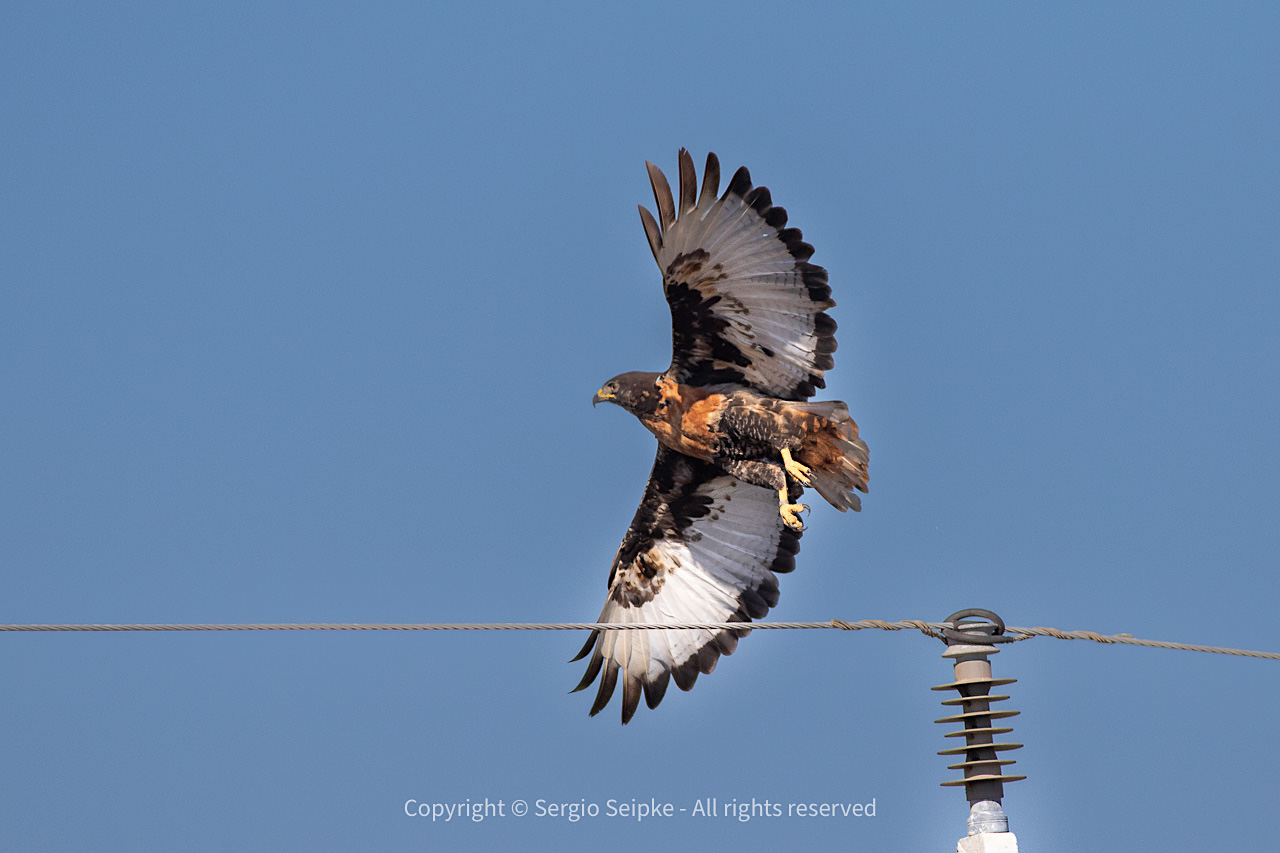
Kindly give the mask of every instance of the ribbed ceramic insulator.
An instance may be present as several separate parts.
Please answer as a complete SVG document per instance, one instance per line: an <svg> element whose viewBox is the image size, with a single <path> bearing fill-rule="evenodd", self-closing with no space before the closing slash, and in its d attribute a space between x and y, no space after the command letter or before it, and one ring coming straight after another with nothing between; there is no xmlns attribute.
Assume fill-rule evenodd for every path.
<svg viewBox="0 0 1280 853"><path fill-rule="evenodd" d="M992 722L1018 715L1019 711L994 709L993 704L1008 700L1008 695L992 695L990 688L1015 683L1015 678L990 678L990 664L985 653L995 652L994 646L957 645L949 648L946 655L955 658L956 682L934 686L932 690L957 690L959 697L943 700L942 705L957 707L960 712L934 721L938 723L962 723L963 729L948 733L946 737L965 737L965 744L939 751L939 755L964 757L964 761L949 765L948 769L963 771L963 778L941 782L943 786L954 787L965 786L968 801L994 800L998 802L1003 797L1003 783L1021 780L1026 776L1005 774L1004 767L1016 763L1012 760L999 758L999 753L1020 748L1022 744L996 741L996 736L1011 732L1012 728L995 726Z"/></svg>

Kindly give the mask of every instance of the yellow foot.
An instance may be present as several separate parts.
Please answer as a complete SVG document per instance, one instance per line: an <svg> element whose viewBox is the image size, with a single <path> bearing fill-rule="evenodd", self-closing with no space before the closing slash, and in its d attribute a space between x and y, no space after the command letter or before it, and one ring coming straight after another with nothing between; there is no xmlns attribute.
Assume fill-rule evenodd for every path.
<svg viewBox="0 0 1280 853"><path fill-rule="evenodd" d="M804 525L797 513L809 511L809 506L802 504L793 504L781 503L779 510L780 514L785 524L794 530L801 531L804 529Z"/></svg>
<svg viewBox="0 0 1280 853"><path fill-rule="evenodd" d="M789 449L783 448L781 452L786 472L803 485L810 485L810 479L811 469L793 459Z"/></svg>

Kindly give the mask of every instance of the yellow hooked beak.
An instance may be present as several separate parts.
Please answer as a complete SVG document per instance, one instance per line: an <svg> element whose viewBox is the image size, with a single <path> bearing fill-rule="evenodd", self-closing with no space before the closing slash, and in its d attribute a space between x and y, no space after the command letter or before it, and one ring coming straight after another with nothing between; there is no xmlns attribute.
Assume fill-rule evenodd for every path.
<svg viewBox="0 0 1280 853"><path fill-rule="evenodd" d="M613 400L616 395L602 388L594 395L592 403L594 408L599 402Z"/></svg>

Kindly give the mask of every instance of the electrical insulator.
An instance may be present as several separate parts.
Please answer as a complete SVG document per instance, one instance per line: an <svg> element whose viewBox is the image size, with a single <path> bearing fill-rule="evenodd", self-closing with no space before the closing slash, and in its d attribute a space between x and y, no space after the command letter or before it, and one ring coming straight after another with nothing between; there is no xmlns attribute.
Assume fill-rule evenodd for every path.
<svg viewBox="0 0 1280 853"><path fill-rule="evenodd" d="M1003 783L1026 779L1021 775L1007 775L1003 769L1015 761L1000 758L1000 753L1020 748L1022 744L997 741L996 737L1011 732L1013 728L994 725L995 721L1019 715L1017 710L993 709L992 705L1009 699L1008 695L992 695L991 688L1016 683L1014 678L992 678L988 656L998 652L995 643L1009 642L1012 638L1004 636L1004 623L995 613L983 610L963 610L947 618L944 633L948 648L942 655L954 663L954 681L931 689L958 691L959 697L943 700L942 705L955 707L959 712L939 719L937 723L962 723L962 730L948 733L945 737L964 737L964 744L939 751L938 755L964 757L962 761L947 768L963 771L963 778L942 782L945 787L964 787L971 808L968 824L969 834L1008 832L1008 820L1002 811ZM965 621L976 617L984 621Z"/></svg>

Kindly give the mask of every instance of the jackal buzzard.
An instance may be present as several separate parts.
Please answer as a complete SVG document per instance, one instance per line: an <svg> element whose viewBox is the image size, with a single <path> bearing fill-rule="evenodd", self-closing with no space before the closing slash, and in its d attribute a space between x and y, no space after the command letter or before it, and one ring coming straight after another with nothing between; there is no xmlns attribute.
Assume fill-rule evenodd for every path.
<svg viewBox="0 0 1280 853"><path fill-rule="evenodd" d="M674 358L665 373L625 373L605 383L593 400L612 402L635 414L660 442L644 497L613 561L601 623L673 623L746 622L764 617L778 601L777 573L791 572L799 547L802 486L810 486L840 511L861 508L854 490L866 492L868 452L843 402L807 402L833 364L836 324L824 311L833 306L826 269L808 262L814 251L763 187L753 188L747 168L740 168L718 198L719 160L709 153L699 197L692 157L679 151L679 206L661 170L647 163L659 217L640 206L640 214L672 314ZM649 708L657 707L671 679L686 691L749 631L745 628L724 631L696 630L594 631L575 660L592 654L578 691L601 679L591 715L604 708L622 678L622 721L629 722L643 694Z"/></svg>

